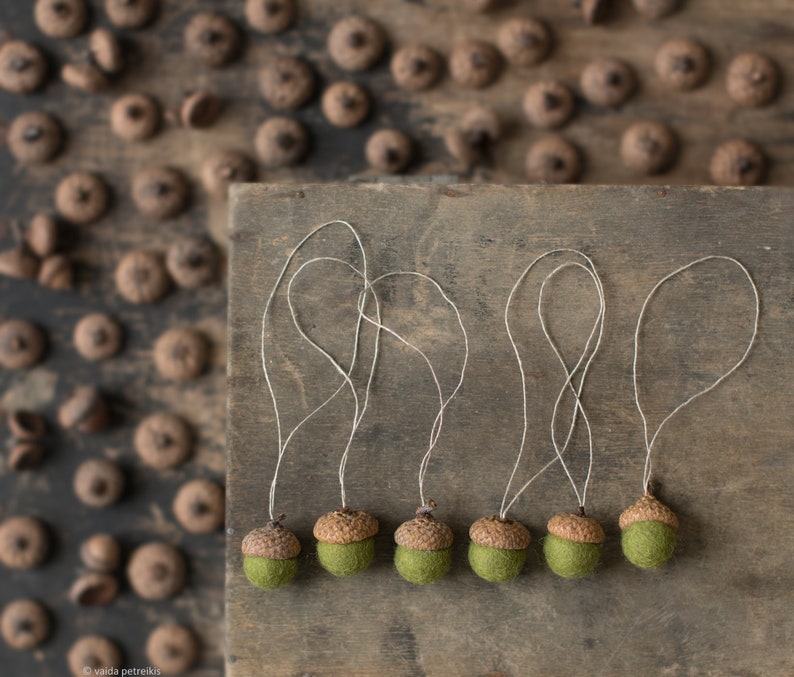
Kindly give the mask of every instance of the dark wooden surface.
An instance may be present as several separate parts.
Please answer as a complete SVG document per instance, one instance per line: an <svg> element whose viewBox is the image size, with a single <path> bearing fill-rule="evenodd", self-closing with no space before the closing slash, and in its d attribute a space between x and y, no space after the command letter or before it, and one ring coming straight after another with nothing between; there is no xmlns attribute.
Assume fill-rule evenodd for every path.
<svg viewBox="0 0 794 677"><path fill-rule="evenodd" d="M632 187L350 186L242 186L233 197L230 303L227 625L228 675L357 675L784 674L790 664L791 549L792 395L788 382L792 332L791 274L794 195L788 190ZM414 587L392 569L393 531L417 507L416 470L435 411L433 381L417 356L385 339L371 406L352 449L348 470L349 505L375 514L381 522L374 565L354 579L334 579L317 564L311 528L318 515L339 505L336 467L352 414L351 397L340 397L298 435L285 459L275 506L304 545L298 576L290 586L267 593L248 584L241 568L240 543L245 532L267 521L267 492L276 456L274 420L259 363L259 329L266 297L287 254L309 229L331 219L346 219L360 231L372 258L372 276L396 269L432 274L459 306L471 339L471 363L462 392L447 412L446 424L427 476L427 490L456 534L451 574L432 586ZM597 453L587 506L608 532L601 565L592 579L559 580L543 564L540 542L548 517L577 505L559 467L539 479L512 511L534 534L525 571L513 582L499 586L478 579L466 565L467 528L475 519L497 511L520 436L520 382L500 317L513 280L536 255L555 247L577 247L592 256L603 280L608 304L603 345L584 389ZM631 391L632 335L642 300L659 278L696 257L711 254L736 256L750 269L760 289L763 307L757 344L739 372L673 420L657 443L655 472L663 498L681 517L680 544L672 561L657 573L637 570L622 559L616 517L641 494L642 432ZM652 424L686 395L707 384L739 357L751 332L752 295L739 270L725 264L705 264L662 289L649 310L642 346L641 387ZM549 266L531 277L517 298L513 325L527 362L531 433L522 478L551 456L547 422L563 373L538 331L534 297ZM336 389L332 371L295 338L282 293L273 308L270 363L288 428ZM429 353L446 388L454 382L462 351L454 320L423 286L396 281L384 296L384 320ZM320 266L296 286L296 303L303 325L337 356L349 356L355 305L348 275ZM587 336L593 310L593 292L573 272L552 285L545 316L570 361ZM350 238L340 228L306 250L292 268L321 253L357 262ZM567 453L581 479L584 439Z"/></svg>

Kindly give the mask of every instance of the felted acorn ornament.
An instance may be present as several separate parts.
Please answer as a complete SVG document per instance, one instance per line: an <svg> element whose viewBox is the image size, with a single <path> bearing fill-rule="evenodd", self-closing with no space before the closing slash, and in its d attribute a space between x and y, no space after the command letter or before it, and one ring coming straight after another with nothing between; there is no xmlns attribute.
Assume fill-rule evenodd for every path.
<svg viewBox="0 0 794 677"><path fill-rule="evenodd" d="M667 562L674 552L679 521L675 513L649 493L621 513L619 520L619 526L622 532L621 545L625 557L634 565L643 569L657 569Z"/></svg>
<svg viewBox="0 0 794 677"><path fill-rule="evenodd" d="M436 507L434 502L430 501L428 506L423 506L417 509L415 518L400 525L393 536L397 545L394 557L394 562L398 572L404 579L417 585L423 585L435 582L447 574L451 566L451 548L454 538L451 528L434 517L430 512Z"/></svg>
<svg viewBox="0 0 794 677"><path fill-rule="evenodd" d="M549 567L559 576L572 579L582 578L591 574L597 566L600 556L601 545L605 539L605 534L601 525L593 519L586 517L581 510L581 514L564 513L552 517L547 524L548 533L543 542L544 556Z"/></svg>
<svg viewBox="0 0 794 677"><path fill-rule="evenodd" d="M287 584L294 578L298 567L298 557L301 547L297 537L280 523L283 515L277 520L272 520L265 525L249 532L242 540L243 567L249 581L254 585L263 589L270 590Z"/></svg>
<svg viewBox="0 0 794 677"><path fill-rule="evenodd" d="M524 525L513 519L491 515L478 520L471 525L469 532L471 540L468 551L468 560L473 571L482 578L490 582L507 582L517 577L525 564L526 550L531 540L530 534Z"/></svg>
<svg viewBox="0 0 794 677"><path fill-rule="evenodd" d="M365 570L370 564L374 556L374 537L378 532L378 520L365 512L343 506L320 517L314 525L313 533L317 541L317 554L321 565L332 574L339 577L352 576Z"/></svg>

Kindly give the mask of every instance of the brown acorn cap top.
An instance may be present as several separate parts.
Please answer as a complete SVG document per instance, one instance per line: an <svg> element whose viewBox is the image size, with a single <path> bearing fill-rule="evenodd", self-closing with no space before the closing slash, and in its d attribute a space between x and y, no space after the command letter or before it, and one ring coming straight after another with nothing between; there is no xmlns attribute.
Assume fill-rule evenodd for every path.
<svg viewBox="0 0 794 677"><path fill-rule="evenodd" d="M552 517L547 524L547 528L550 533L564 539L579 543L584 543L601 544L605 539L605 534L603 528L598 522L591 518L575 514L568 513L564 513Z"/></svg>
<svg viewBox="0 0 794 677"><path fill-rule="evenodd" d="M377 519L362 511L352 510L346 507L342 507L321 516L314 525L313 532L314 537L319 541L332 544L347 544L362 541L376 535L379 527Z"/></svg>
<svg viewBox="0 0 794 677"><path fill-rule="evenodd" d="M252 530L244 538L242 542L242 554L246 557L264 557L269 559L282 560L295 558L300 554L301 546L296 536L278 521L271 521L264 526Z"/></svg>
<svg viewBox="0 0 794 677"><path fill-rule="evenodd" d="M394 537L396 544L413 550L428 551L435 551L451 548L454 538L453 532L449 526L435 518L430 512L433 508L420 507L414 519L402 523L395 532Z"/></svg>
<svg viewBox="0 0 794 677"><path fill-rule="evenodd" d="M507 518L501 518L497 515L491 515L478 520L471 525L469 532L469 536L474 543L486 547L513 550L524 550L530 545L531 535L524 525L517 521Z"/></svg>
<svg viewBox="0 0 794 677"><path fill-rule="evenodd" d="M633 524L637 522L652 521L657 521L667 525L676 530L679 528L679 522L676 514L650 494L646 494L639 500L621 513L619 520L619 526L622 532L627 529Z"/></svg>

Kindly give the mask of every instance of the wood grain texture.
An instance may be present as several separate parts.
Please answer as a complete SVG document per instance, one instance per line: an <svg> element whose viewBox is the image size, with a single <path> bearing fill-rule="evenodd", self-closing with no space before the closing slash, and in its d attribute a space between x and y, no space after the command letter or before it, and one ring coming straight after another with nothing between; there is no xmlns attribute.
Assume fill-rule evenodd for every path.
<svg viewBox="0 0 794 677"><path fill-rule="evenodd" d="M232 677L255 675L353 675L782 674L787 670L793 582L788 561L792 545L792 392L788 382L793 324L791 275L794 193L785 190L634 187L358 186L242 186L233 193L229 341L227 622L228 674ZM460 397L452 404L427 477L427 490L456 534L452 572L438 583L420 589L403 581L392 568L393 531L417 506L416 472L435 412L433 384L420 359L386 339L374 386L372 404L352 449L348 474L350 505L373 513L382 522L373 567L351 580L334 579L317 564L311 531L316 516L339 505L336 467L352 412L351 397L339 397L297 435L284 463L275 506L304 545L298 576L289 587L267 593L247 584L238 551L244 534L267 520L267 492L276 456L274 419L260 367L259 336L264 302L288 253L312 227L331 219L347 219L360 231L371 254L372 276L400 268L431 274L459 305L471 339L471 363ZM543 564L540 540L549 516L576 508L574 494L558 467L545 474L519 501L512 512L534 534L527 565L517 580L501 586L479 580L466 565L467 527L477 518L497 511L520 436L520 384L501 320L504 301L515 278L536 255L554 247L576 247L592 256L604 282L608 305L604 341L585 388L585 402L593 425L596 457L588 501L589 514L604 523L608 538L596 576L578 583L556 578ZM673 420L658 441L655 477L662 484L661 497L681 518L680 542L673 560L661 572L639 572L621 558L617 517L641 493L642 431L631 392L632 335L642 300L658 279L696 257L711 254L736 256L750 269L762 295L759 340L742 369ZM707 263L663 287L649 311L640 363L641 389L653 420L739 357L751 329L752 297L737 268ZM545 270L532 277L517 299L515 323L528 374L531 432L522 478L551 456L548 429L551 406L564 376L538 331L534 297ZM395 280L384 296L384 319L429 353L445 389L454 382L462 350L452 317L423 285ZM285 423L291 426L334 390L333 373L294 338L282 292L274 305L270 357ZM296 285L296 305L302 322L324 346L349 357L356 299L348 276L319 267ZM551 285L546 311L551 330L571 361L589 332L594 296L573 272ZM350 237L339 229L303 252L293 269L319 252L357 262ZM584 438L569 453L575 476L583 477Z"/></svg>

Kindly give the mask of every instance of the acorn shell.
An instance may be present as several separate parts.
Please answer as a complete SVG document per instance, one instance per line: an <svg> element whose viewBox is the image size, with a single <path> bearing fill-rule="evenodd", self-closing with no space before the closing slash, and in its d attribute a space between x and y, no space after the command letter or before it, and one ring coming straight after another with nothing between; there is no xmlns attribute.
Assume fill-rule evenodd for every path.
<svg viewBox="0 0 794 677"><path fill-rule="evenodd" d="M313 529L313 535L319 541L332 544L346 544L359 542L376 535L379 527L377 519L362 511L341 508L322 515L316 522Z"/></svg>
<svg viewBox="0 0 794 677"><path fill-rule="evenodd" d="M501 518L497 515L491 515L478 520L471 525L469 532L469 536L474 543L486 547L511 550L524 550L529 546L531 539L530 533L522 523L508 518Z"/></svg>
<svg viewBox="0 0 794 677"><path fill-rule="evenodd" d="M650 495L644 495L641 499L622 512L619 518L619 526L621 531L625 531L633 524L637 522L654 521L658 521L671 527L672 529L677 530L679 526L679 522L677 516L666 506Z"/></svg>
<svg viewBox="0 0 794 677"><path fill-rule="evenodd" d="M455 538L450 527L429 514L424 514L401 524L393 535L396 544L413 550L424 551L435 551L450 548Z"/></svg>
<svg viewBox="0 0 794 677"><path fill-rule="evenodd" d="M548 532L559 537L573 542L582 543L601 544L605 539L605 534L603 528L598 522L591 518L569 513L565 513L554 516L550 519L547 525Z"/></svg>
<svg viewBox="0 0 794 677"><path fill-rule="evenodd" d="M296 536L278 522L269 522L268 524L250 531L244 538L242 542L242 554L246 557L261 557L280 560L292 559L299 555L301 548L300 544Z"/></svg>

